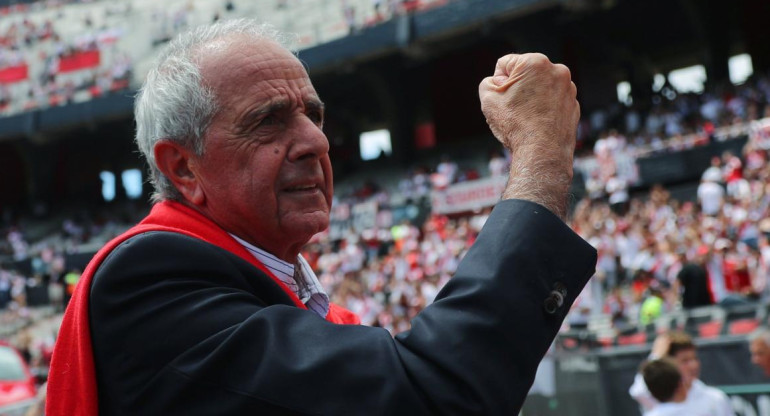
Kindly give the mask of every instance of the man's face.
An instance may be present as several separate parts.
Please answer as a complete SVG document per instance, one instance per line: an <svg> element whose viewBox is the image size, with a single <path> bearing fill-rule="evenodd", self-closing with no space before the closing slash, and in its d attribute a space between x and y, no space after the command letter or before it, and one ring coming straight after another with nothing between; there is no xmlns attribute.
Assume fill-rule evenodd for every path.
<svg viewBox="0 0 770 416"><path fill-rule="evenodd" d="M770 348L763 340L759 339L755 339L750 343L749 347L751 354L751 359L752 363L762 368L766 375L770 376Z"/></svg>
<svg viewBox="0 0 770 416"><path fill-rule="evenodd" d="M204 82L213 89L221 108L210 124L204 139L204 154L193 158L192 167L205 197L198 208L227 231L288 261L292 261L301 247L315 234L328 227L332 193L332 172L328 154L329 144L322 130L324 114L323 105L312 85L304 68L295 56L272 42L235 36L203 46L200 67Z"/></svg>
<svg viewBox="0 0 770 416"><path fill-rule="evenodd" d="M696 349L690 349L680 350L672 357L677 364L682 375L683 381L688 388L689 388L693 381L699 377L700 367L700 363L697 356Z"/></svg>

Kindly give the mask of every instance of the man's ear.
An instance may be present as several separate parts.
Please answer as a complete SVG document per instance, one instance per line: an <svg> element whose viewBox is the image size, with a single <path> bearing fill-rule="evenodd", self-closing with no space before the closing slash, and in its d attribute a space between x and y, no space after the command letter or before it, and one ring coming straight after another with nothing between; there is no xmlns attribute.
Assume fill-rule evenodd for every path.
<svg viewBox="0 0 770 416"><path fill-rule="evenodd" d="M196 162L194 153L178 143L170 140L160 140L155 144L154 149L155 162L158 168L170 181L187 201L195 205L201 205L205 200L205 195L195 171L194 166Z"/></svg>

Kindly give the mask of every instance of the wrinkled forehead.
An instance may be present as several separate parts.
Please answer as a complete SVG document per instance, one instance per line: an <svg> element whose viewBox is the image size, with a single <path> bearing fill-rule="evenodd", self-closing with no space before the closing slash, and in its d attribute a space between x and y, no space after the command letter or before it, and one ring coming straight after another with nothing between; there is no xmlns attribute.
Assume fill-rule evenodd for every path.
<svg viewBox="0 0 770 416"><path fill-rule="evenodd" d="M314 91L304 67L296 56L278 43L270 39L261 39L246 35L230 35L206 43L198 47L196 51L201 75L205 84L214 90L218 97L222 98L222 94L226 95L241 92L246 88L255 84L283 80L295 84L300 88Z"/></svg>

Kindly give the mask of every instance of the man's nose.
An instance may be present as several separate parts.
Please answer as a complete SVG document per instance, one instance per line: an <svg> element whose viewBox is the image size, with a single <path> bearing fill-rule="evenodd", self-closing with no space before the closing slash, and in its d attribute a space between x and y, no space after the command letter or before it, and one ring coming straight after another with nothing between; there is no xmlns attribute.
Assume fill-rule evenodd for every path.
<svg viewBox="0 0 770 416"><path fill-rule="evenodd" d="M306 116L300 114L294 122L290 133L293 137L292 146L288 153L288 157L290 161L296 161L306 159L316 159L328 153L329 149L328 139L318 125Z"/></svg>

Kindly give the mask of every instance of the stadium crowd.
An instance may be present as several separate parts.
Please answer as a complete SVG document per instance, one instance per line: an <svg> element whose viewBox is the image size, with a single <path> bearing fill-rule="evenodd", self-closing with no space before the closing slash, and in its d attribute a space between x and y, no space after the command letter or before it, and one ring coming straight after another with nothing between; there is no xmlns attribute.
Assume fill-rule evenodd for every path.
<svg viewBox="0 0 770 416"><path fill-rule="evenodd" d="M153 55L156 47L186 28L227 18L249 15L269 16L269 20L288 32L298 33L298 48L304 48L341 37L384 22L397 16L444 5L448 0L340 0L340 7L322 2L309 2L305 0L278 0L273 5L267 2L179 0L160 6L156 3L142 0L132 0L118 3L92 0L51 0L0 6L0 84L0 117L88 100L128 89L134 83L134 65ZM149 43L144 38L143 29L149 34ZM83 7L63 7L77 4Z"/></svg>
<svg viewBox="0 0 770 416"><path fill-rule="evenodd" d="M580 122L579 137L584 144L578 154L577 170L581 172L586 180L587 193L593 198L610 195L617 189L637 184L640 179L635 159L663 153L680 151L707 144L711 141L724 141L734 137L748 134L749 123L758 119L770 117L770 106L766 105L770 96L770 76L760 75L751 78L744 83L736 86L726 81L701 94L689 93L677 94L673 88L665 84L658 89L646 107L636 103L626 107L619 103L592 112ZM621 184L609 184L614 179L620 180Z"/></svg>
<svg viewBox="0 0 770 416"><path fill-rule="evenodd" d="M586 182L587 196L576 204L570 225L600 251L596 274L568 319L573 326L584 326L592 315L611 315L618 329L651 322L666 311L712 304L727 304L769 300L770 235L770 169L767 165L770 147L766 125L756 124L761 115L770 116L770 81L763 76L737 87L723 87L702 95L682 94L673 99L655 99L646 119L633 107L595 127L599 130L592 153L576 162L593 167ZM387 220L360 233L350 230L338 247L330 241L310 245L306 251L338 302L361 314L365 323L385 326L396 332L406 328L410 317L434 297L482 226L487 212L455 218L431 214L421 226L388 223L387 193L372 196L385 210L377 215ZM728 153L714 159L692 201L677 201L660 185L653 187L646 198L630 196L629 187L636 183L635 159L661 152L674 152L747 134L751 137L740 156ZM399 192L414 200L426 197L431 190L475 177L474 170L461 171L456 162L445 159L430 173L420 168L399 184ZM494 151L487 168L490 174L502 174L507 164L502 153ZM637 118L641 119L621 133L617 122ZM687 277L694 267L704 270L693 278ZM700 290L708 295L704 298L692 295ZM592 124L593 114L584 121Z"/></svg>
<svg viewBox="0 0 770 416"><path fill-rule="evenodd" d="M684 266L696 261L707 270L708 304L745 299L767 299L770 293L767 283L770 251L765 233L769 233L770 167L766 166L770 141L765 129L754 129L742 155L724 154L705 173L697 201L674 201L665 188L656 185L646 198L629 197L628 187L634 183L618 166L624 152L640 158L652 151L673 151L708 143L720 129L741 126L769 113L770 81L762 76L734 89L725 89L723 94L682 95L673 100L654 103L643 124L650 127L634 131L602 130L588 158L597 161L586 183L587 196L576 204L570 225L599 250L597 273L569 318L572 325L582 326L592 314L610 314L618 325L644 323L665 311L681 307L682 281L676 277ZM457 162L445 157L433 169L417 168L391 192L370 184L335 200L331 231L317 237L304 253L335 300L361 315L365 324L382 325L397 333L407 328L410 317L431 301L452 272L483 224L488 211L453 218L429 213L428 201L431 190L478 177L478 169L460 169ZM118 232L129 223L65 220L59 237L30 245L17 227L7 227L0 251L13 260L32 259L34 279L59 282L65 273L62 256L101 234L101 242ZM665 137L672 132L686 133L695 138L682 146L682 136L676 135L652 147L640 145L641 137ZM486 170L488 174L503 174L507 163L502 152L493 152ZM20 276L0 279L0 299L12 300L11 287L21 288ZM649 119L673 119L669 112L677 110L678 127L668 126ZM659 304L641 316L644 302ZM360 206L371 206L362 216L353 212ZM393 200L406 201L406 205L390 207ZM603 127L619 127L610 119ZM628 113L614 120L628 120ZM109 233L101 233L106 222ZM716 104L714 96L724 97ZM619 187L624 195L617 199ZM718 190L709 194L707 187Z"/></svg>
<svg viewBox="0 0 770 416"><path fill-rule="evenodd" d="M83 101L128 88L133 66L133 58L116 45L124 35L124 27L116 19L131 10L122 7L119 11L114 5L105 5L97 10L103 14L98 16L92 11L81 13L62 6L62 2L46 2L27 6L4 9L5 15L0 26L0 43L3 47L0 53L0 115L10 115L25 111Z"/></svg>
<svg viewBox="0 0 770 416"><path fill-rule="evenodd" d="M597 274L573 313L571 323L583 325L591 313L609 313L616 324L631 323L647 324L666 311L709 304L728 304L751 300L767 301L770 254L767 248L769 190L767 119L770 114L770 78L759 76L740 86L721 86L701 95L681 94L672 99L656 96L645 119L634 106L621 113L611 109L590 115L583 123L600 129L591 154L579 159L577 163L586 179L587 198L577 204L572 225L599 250ZM666 152L675 152L741 136L750 137L741 154L718 154L704 173L696 195L689 201L675 201L663 187L655 186L647 199L631 198L629 188L639 182L636 159ZM606 114L613 114L612 122L607 121ZM615 128L626 127L622 134ZM696 299L693 294L698 291L702 294Z"/></svg>

